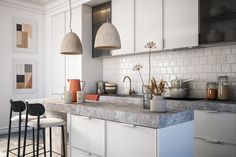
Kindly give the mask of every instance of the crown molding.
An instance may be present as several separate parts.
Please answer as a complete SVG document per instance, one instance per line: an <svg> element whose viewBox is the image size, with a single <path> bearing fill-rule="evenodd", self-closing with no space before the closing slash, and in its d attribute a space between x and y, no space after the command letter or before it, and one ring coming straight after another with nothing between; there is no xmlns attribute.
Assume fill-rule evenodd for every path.
<svg viewBox="0 0 236 157"><path fill-rule="evenodd" d="M43 14L45 11L44 7L42 5L38 4L28 3L15 0L0 0L0 4L3 6L5 6L9 7L23 10L32 12L37 13Z"/></svg>

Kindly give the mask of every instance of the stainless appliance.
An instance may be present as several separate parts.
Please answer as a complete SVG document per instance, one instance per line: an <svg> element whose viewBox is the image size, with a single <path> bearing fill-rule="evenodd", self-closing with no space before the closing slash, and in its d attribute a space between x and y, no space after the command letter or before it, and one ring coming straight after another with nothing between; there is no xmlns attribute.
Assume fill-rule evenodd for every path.
<svg viewBox="0 0 236 157"><path fill-rule="evenodd" d="M117 84L113 83L105 82L105 94L111 95L116 94L117 90Z"/></svg>
<svg viewBox="0 0 236 157"><path fill-rule="evenodd" d="M104 94L105 92L105 83L102 81L98 81L97 84L96 88L97 94Z"/></svg>

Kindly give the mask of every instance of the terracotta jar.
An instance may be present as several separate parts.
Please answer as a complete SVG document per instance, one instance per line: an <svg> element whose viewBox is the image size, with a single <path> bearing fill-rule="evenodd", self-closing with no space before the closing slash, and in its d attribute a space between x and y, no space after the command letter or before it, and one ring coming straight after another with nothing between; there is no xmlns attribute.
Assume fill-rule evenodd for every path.
<svg viewBox="0 0 236 157"><path fill-rule="evenodd" d="M76 102L77 100L77 91L81 91L80 83L80 79L70 79L66 80L69 82L69 90L71 93L71 98L72 102Z"/></svg>

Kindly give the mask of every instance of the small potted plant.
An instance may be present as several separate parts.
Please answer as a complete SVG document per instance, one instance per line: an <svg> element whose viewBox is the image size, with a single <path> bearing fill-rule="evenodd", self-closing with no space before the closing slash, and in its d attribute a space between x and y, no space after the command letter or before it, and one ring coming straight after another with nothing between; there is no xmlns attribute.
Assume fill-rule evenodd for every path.
<svg viewBox="0 0 236 157"><path fill-rule="evenodd" d="M150 100L150 109L151 111L162 112L166 112L167 110L167 104L165 98L164 100L162 95L166 92L165 91L168 87L168 85L166 81L161 80L159 84L157 82L154 77L153 77L151 81L151 91L153 95L152 98L152 100Z"/></svg>

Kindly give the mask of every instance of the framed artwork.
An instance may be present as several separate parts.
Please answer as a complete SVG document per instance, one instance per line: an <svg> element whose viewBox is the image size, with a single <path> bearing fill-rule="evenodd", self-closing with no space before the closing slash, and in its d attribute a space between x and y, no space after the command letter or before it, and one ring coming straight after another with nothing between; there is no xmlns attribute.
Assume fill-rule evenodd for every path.
<svg viewBox="0 0 236 157"><path fill-rule="evenodd" d="M20 18L14 17L13 20L13 50L14 52L29 53L36 53L36 28L36 22L35 22L31 20L25 20Z"/></svg>
<svg viewBox="0 0 236 157"><path fill-rule="evenodd" d="M13 93L17 93L21 94L26 93L32 93L36 92L36 84L37 86L36 79L36 62L32 60L22 60L18 59L20 60L13 60Z"/></svg>

